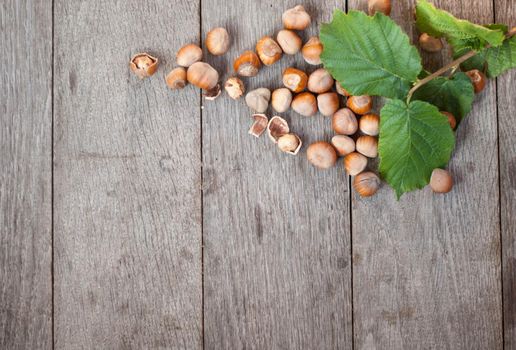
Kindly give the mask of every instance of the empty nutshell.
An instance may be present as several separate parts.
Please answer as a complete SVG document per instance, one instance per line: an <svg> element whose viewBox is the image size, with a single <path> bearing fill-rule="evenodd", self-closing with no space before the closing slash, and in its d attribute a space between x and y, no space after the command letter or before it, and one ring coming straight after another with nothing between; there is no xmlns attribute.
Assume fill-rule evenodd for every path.
<svg viewBox="0 0 516 350"><path fill-rule="evenodd" d="M273 116L269 121L267 126L267 130L269 138L275 143L277 143L279 138L284 135L288 134L290 131L288 124L284 119L278 116Z"/></svg>
<svg viewBox="0 0 516 350"><path fill-rule="evenodd" d="M263 113L267 110L271 96L270 90L266 88L259 88L248 92L245 98L246 103L248 107L255 111L259 113Z"/></svg>
<svg viewBox="0 0 516 350"><path fill-rule="evenodd" d="M154 74L157 68L158 64L158 59L152 56L147 53L138 53L131 58L130 63L130 68L133 73L141 79L148 77Z"/></svg>
<svg viewBox="0 0 516 350"><path fill-rule="evenodd" d="M221 92L221 85L218 83L216 86L211 89L207 90L203 93L203 96L208 100L214 100L220 96Z"/></svg>
<svg viewBox="0 0 516 350"><path fill-rule="evenodd" d="M248 133L256 137L260 137L267 128L268 124L268 119L266 115L264 114L254 114L252 117L254 121L249 130Z"/></svg>

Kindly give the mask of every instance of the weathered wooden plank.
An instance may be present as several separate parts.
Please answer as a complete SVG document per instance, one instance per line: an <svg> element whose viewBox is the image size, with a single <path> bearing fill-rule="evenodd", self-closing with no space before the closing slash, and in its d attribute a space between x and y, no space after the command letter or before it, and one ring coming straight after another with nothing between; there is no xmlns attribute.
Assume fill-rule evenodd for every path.
<svg viewBox="0 0 516 350"><path fill-rule="evenodd" d="M7 0L0 5L0 62L0 84L2 91L0 100L0 349L50 349L52 344L51 208L52 104L51 84L52 80L52 1L15 1Z"/></svg>
<svg viewBox="0 0 516 350"><path fill-rule="evenodd" d="M495 84L491 81L485 91L476 98L473 111L461 125L457 133L457 147L450 165L456 184L452 192L446 195L433 195L429 188L406 195L397 203L393 191L384 186L373 199L360 199L354 192L352 205L354 325L356 349L502 349L502 330L500 268L500 251L497 138ZM435 1L436 5L464 18L477 22L489 23L493 22L493 9L491 0L463 1ZM412 17L414 1L394 1L392 17L416 38ZM350 8L365 8L365 0L349 0Z"/></svg>
<svg viewBox="0 0 516 350"><path fill-rule="evenodd" d="M199 349L202 344L201 200L200 133L199 91L191 87L179 92L168 91L163 77L175 64L175 51L184 43L199 40L199 1L180 2L160 1L155 2L127 1L92 2L57 0L55 6L55 134L55 346L60 349L83 348L126 349ZM127 69L131 54L148 50L161 59L160 67L154 77L140 81Z"/></svg>
<svg viewBox="0 0 516 350"><path fill-rule="evenodd" d="M516 135L516 126L513 119L516 114L516 83L516 74L514 70L501 76L497 80L498 121L499 129L500 185L502 245L503 293L505 350L516 350L516 215L516 147L514 143L514 135ZM495 6L496 22L515 26L516 2L509 0L497 0Z"/></svg>
<svg viewBox="0 0 516 350"><path fill-rule="evenodd" d="M350 349L352 336L351 308L349 218L349 199L348 180L341 165L326 172L316 170L308 164L304 150L296 157L281 153L265 134L258 140L247 134L251 121L251 113L243 100L233 101L226 95L213 102L205 101L203 113L203 162L204 194L203 201L205 304L205 349ZM204 33L217 26L226 26L233 37L231 51L222 58L208 57L225 78L233 74L232 61L245 49L253 49L258 39L265 35L273 35L282 28L281 13L296 4L295 0L267 2L214 0L202 2L202 25ZM300 134L306 144L321 139L329 140L332 134L330 120L320 115L308 119L289 111L282 116L290 121L291 130ZM248 90L259 87L277 88L281 86L281 73L289 65L315 70L303 62L301 56L284 56L281 61L270 67L263 68L257 77L245 79ZM306 7L316 20L309 33L314 33L321 20L328 20L334 7L345 6L339 1L306 1Z"/></svg>

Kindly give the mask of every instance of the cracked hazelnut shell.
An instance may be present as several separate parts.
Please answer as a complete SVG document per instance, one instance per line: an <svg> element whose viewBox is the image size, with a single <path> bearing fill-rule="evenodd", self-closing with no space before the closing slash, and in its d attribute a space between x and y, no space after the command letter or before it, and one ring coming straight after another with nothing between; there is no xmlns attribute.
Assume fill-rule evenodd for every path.
<svg viewBox="0 0 516 350"><path fill-rule="evenodd" d="M131 71L141 79L148 77L154 74L157 68L158 64L158 59L152 56L147 53L139 53L134 55L131 59L130 63L130 67Z"/></svg>
<svg viewBox="0 0 516 350"><path fill-rule="evenodd" d="M277 143L279 138L284 135L288 134L290 131L288 124L284 119L278 116L273 116L268 123L267 127L267 131L270 139L275 143Z"/></svg>
<svg viewBox="0 0 516 350"><path fill-rule="evenodd" d="M248 133L256 137L260 137L267 128L268 124L268 119L266 115L264 114L255 114L251 117L253 117L254 121L249 130Z"/></svg>
<svg viewBox="0 0 516 350"><path fill-rule="evenodd" d="M239 99L245 92L245 86L241 79L240 79L236 77L230 77L226 82L224 86L225 89L229 96L233 99Z"/></svg>

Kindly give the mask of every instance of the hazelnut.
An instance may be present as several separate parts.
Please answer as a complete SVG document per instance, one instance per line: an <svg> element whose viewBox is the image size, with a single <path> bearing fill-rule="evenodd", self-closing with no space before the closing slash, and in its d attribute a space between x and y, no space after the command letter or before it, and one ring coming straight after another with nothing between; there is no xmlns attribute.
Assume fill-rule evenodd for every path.
<svg viewBox="0 0 516 350"><path fill-rule="evenodd" d="M179 66L190 67L192 64L201 60L203 55L202 53L202 49L198 46L194 44L188 44L179 49L176 55L176 61Z"/></svg>
<svg viewBox="0 0 516 350"><path fill-rule="evenodd" d="M319 141L312 144L307 148L307 157L309 162L316 167L320 169L326 169L330 168L335 165L337 158L337 154L335 150L331 144L323 141Z"/></svg>
<svg viewBox="0 0 516 350"><path fill-rule="evenodd" d="M188 82L202 89L206 90L210 90L214 88L218 83L219 74L213 67L206 63L202 62L195 62L188 68L187 73L187 78Z"/></svg>
<svg viewBox="0 0 516 350"><path fill-rule="evenodd" d="M376 158L378 154L378 142L376 138L372 136L366 135L364 135L357 138L356 143L356 150L360 153L367 157L372 158Z"/></svg>
<svg viewBox="0 0 516 350"><path fill-rule="evenodd" d="M253 116L254 122L250 128L248 132L250 134L256 137L259 137L264 132L267 127L268 123L268 119L266 115L262 114L254 114Z"/></svg>
<svg viewBox="0 0 516 350"><path fill-rule="evenodd" d="M245 100L248 106L253 110L259 113L263 113L267 110L271 95L270 89L265 88L258 88L247 93Z"/></svg>
<svg viewBox="0 0 516 350"><path fill-rule="evenodd" d="M132 57L130 63L130 67L131 71L135 74L141 79L148 77L154 74L157 68L158 64L158 59L146 53L138 53Z"/></svg>
<svg viewBox="0 0 516 350"><path fill-rule="evenodd" d="M317 102L315 96L311 93L307 92L303 92L295 96L291 104L292 109L296 112L302 115L307 117L312 116L317 113Z"/></svg>
<svg viewBox="0 0 516 350"><path fill-rule="evenodd" d="M292 94L290 90L286 88L281 88L274 90L272 94L271 103L274 110L280 113L282 113L286 112L289 108L291 104L292 100Z"/></svg>
<svg viewBox="0 0 516 350"><path fill-rule="evenodd" d="M180 89L184 88L187 82L186 79L186 72L185 68L181 67L178 67L169 72L165 78L167 86L171 89Z"/></svg>
<svg viewBox="0 0 516 350"><path fill-rule="evenodd" d="M358 127L358 123L355 115L350 109L346 108L342 108L336 112L332 117L332 127L334 131L338 134L349 135L353 135L357 131Z"/></svg>
<svg viewBox="0 0 516 350"><path fill-rule="evenodd" d="M359 128L361 132L367 135L373 136L377 136L379 134L379 130L380 118L378 115L374 114L366 114L361 117L359 123Z"/></svg>
<svg viewBox="0 0 516 350"><path fill-rule="evenodd" d="M318 37L313 36L305 44L302 49L302 54L305 61L309 64L313 65L317 65L321 64L320 56L323 50L323 46Z"/></svg>
<svg viewBox="0 0 516 350"><path fill-rule="evenodd" d="M221 86L218 82L216 85L216 86L211 89L210 89L203 93L203 96L208 100L214 100L220 96L221 92Z"/></svg>
<svg viewBox="0 0 516 350"><path fill-rule="evenodd" d="M433 191L437 193L446 193L450 192L453 186L453 179L448 171L441 169L437 168L432 171L430 182L430 186Z"/></svg>
<svg viewBox="0 0 516 350"><path fill-rule="evenodd" d="M362 115L367 113L371 110L372 106L372 99L370 96L364 95L360 95L362 96L350 96L347 100L347 107L357 114Z"/></svg>
<svg viewBox="0 0 516 350"><path fill-rule="evenodd" d="M391 11L391 1L389 0L369 0L368 3L368 11L369 15L373 16L376 12L380 12L388 16L389 16Z"/></svg>
<svg viewBox="0 0 516 350"><path fill-rule="evenodd" d="M294 155L296 155L299 151L302 145L302 142L300 138L296 135L292 133L288 133L290 134L286 134L279 137L277 143L279 148L284 152Z"/></svg>
<svg viewBox="0 0 516 350"><path fill-rule="evenodd" d="M225 54L229 50L230 42L230 38L229 34L225 28L218 27L213 29L207 33L205 43L206 47L210 53L217 56Z"/></svg>
<svg viewBox="0 0 516 350"><path fill-rule="evenodd" d="M302 39L294 32L288 29L284 29L279 31L276 37L278 43L282 49L284 53L289 55L293 55L299 52L302 46Z"/></svg>
<svg viewBox="0 0 516 350"><path fill-rule="evenodd" d="M452 130L455 130L456 126L456 120L454 116L450 113L446 111L441 111L440 113L444 115L448 119L450 126Z"/></svg>
<svg viewBox="0 0 516 350"><path fill-rule="evenodd" d="M282 18L284 28L294 30L303 30L307 28L311 24L311 20L309 14L305 11L304 6L298 5L293 8L287 10L283 13Z"/></svg>
<svg viewBox="0 0 516 350"><path fill-rule="evenodd" d="M275 143L277 143L279 138L284 135L288 134L290 130L289 129L288 123L282 118L278 116L273 116L275 117L272 117L267 126L267 131L270 139Z"/></svg>
<svg viewBox="0 0 516 350"><path fill-rule="evenodd" d="M241 76L249 77L253 77L257 75L261 65L260 59L258 57L255 52L251 51L246 51L239 56L234 62L234 69L237 74Z"/></svg>
<svg viewBox="0 0 516 350"><path fill-rule="evenodd" d="M375 194L379 188L381 182L379 178L375 173L371 172L363 172L359 174L354 178L353 185L354 189L358 192L361 197L369 197Z"/></svg>
<svg viewBox="0 0 516 350"><path fill-rule="evenodd" d="M466 73L469 77L473 85L475 94L476 93L480 93L485 88L486 82L486 76L480 71L476 69L468 71Z"/></svg>
<svg viewBox="0 0 516 350"><path fill-rule="evenodd" d="M322 115L329 117L333 116L333 115L339 108L339 98L337 93L333 92L327 92L317 96L317 103L318 109Z"/></svg>
<svg viewBox="0 0 516 350"><path fill-rule="evenodd" d="M364 171L367 166L367 158L363 155L359 153L355 152L352 152L345 156L344 161L344 166L347 173L352 176L355 176Z"/></svg>
<svg viewBox="0 0 516 350"><path fill-rule="evenodd" d="M431 52L438 52L442 50L443 46L442 41L438 38L433 37L429 35L426 33L422 33L419 38L419 43L421 47L424 51Z"/></svg>
<svg viewBox="0 0 516 350"><path fill-rule="evenodd" d="M282 49L275 40L268 36L264 36L257 42L256 47L256 51L263 64L267 65L267 66L271 65L279 60L282 56Z"/></svg>
<svg viewBox="0 0 516 350"><path fill-rule="evenodd" d="M336 90L338 94L348 97L352 95L347 91L347 90L342 87L340 83L336 81Z"/></svg>
<svg viewBox="0 0 516 350"><path fill-rule="evenodd" d="M323 68L319 68L310 74L307 84L308 90L312 92L320 94L329 91L332 87L334 83L334 80L330 74L327 70Z"/></svg>
<svg viewBox="0 0 516 350"><path fill-rule="evenodd" d="M306 87L308 78L306 74L300 70L295 68L289 67L284 70L283 75L283 82L284 86L288 88L294 92L299 92L303 91Z"/></svg>
<svg viewBox="0 0 516 350"><path fill-rule="evenodd" d="M350 153L355 151L355 143L353 139L351 137L343 135L336 135L332 137L331 142L332 144L336 150L339 156L345 156Z"/></svg>
<svg viewBox="0 0 516 350"><path fill-rule="evenodd" d="M236 77L230 77L226 82L224 86L226 91L231 98L236 100L240 98L245 92L245 87L243 81Z"/></svg>

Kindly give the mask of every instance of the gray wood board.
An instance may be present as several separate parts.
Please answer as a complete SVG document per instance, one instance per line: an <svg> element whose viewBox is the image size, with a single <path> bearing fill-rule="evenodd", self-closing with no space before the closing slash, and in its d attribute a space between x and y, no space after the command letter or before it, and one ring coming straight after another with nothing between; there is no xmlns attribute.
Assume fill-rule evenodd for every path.
<svg viewBox="0 0 516 350"><path fill-rule="evenodd" d="M497 78L499 139L500 185L502 244L503 288L504 324L505 350L516 350L516 147L514 141L516 130L515 120L516 112L516 72L513 70ZM496 23L506 23L512 26L516 25L516 2L509 0L500 0L495 2Z"/></svg>
<svg viewBox="0 0 516 350"><path fill-rule="evenodd" d="M163 76L175 65L175 53L181 45L199 39L199 3L195 1L172 2L168 1L148 2L135 1L93 2L56 0L55 6L55 71L55 130L54 135L55 169L55 220L54 243L55 267L55 346L59 349L83 348L128 349L200 349L202 344L201 189L200 109L198 91L191 86L177 93L167 90ZM155 76L142 81L130 72L128 65L131 55L148 50L161 60Z"/></svg>
<svg viewBox="0 0 516 350"><path fill-rule="evenodd" d="M0 84L2 91L0 98L0 295L0 349L47 349L52 347L52 340L51 211L51 163L52 149L51 134L52 112L51 84L52 80L52 1L26 1L6 0L0 6L0 48Z"/></svg>
<svg viewBox="0 0 516 350"><path fill-rule="evenodd" d="M300 134L305 146L298 156L282 154L265 133L258 139L248 134L252 113L241 99L235 102L225 94L216 101L204 101L203 118L203 197L205 316L205 348L213 349L352 349L349 196L348 180L340 160L337 167L327 171L318 171L307 162L305 148L313 141L331 139L331 119L319 115L309 118L298 115L291 111L282 115L289 121L292 131ZM285 10L296 5L297 1L245 1L233 2L216 0L202 2L202 27L203 35L212 28L222 26L228 28L233 39L229 53L222 57L208 56L208 60L221 72L223 80L233 74L232 61L246 49L254 49L257 40L266 35L274 35L282 28L281 15ZM282 71L291 64L312 72L317 67L305 65L300 54L295 57L285 56L271 67L263 67L257 77L244 79L248 90L260 87L280 88ZM309 33L316 33L320 21L329 19L334 8L344 8L344 1L305 1L305 6L314 19ZM303 33L304 40L308 39L308 33Z"/></svg>
<svg viewBox="0 0 516 350"><path fill-rule="evenodd" d="M393 191L385 185L373 199L361 199L353 192L352 211L354 311L355 349L502 349L501 286L498 175L497 140L496 113L496 85L492 80L484 92L476 97L472 112L460 126L457 132L457 146L449 167L456 183L452 192L446 195L433 195L429 188L405 195L397 202ZM482 23L491 23L493 19L493 3L488 0L472 2L434 1L436 5L451 12L459 17ZM401 24L414 42L417 36L413 21L413 1L394 1L391 17ZM365 8L366 1L351 0L349 8ZM435 65L442 59L426 59ZM445 62L450 58L443 55Z"/></svg>

